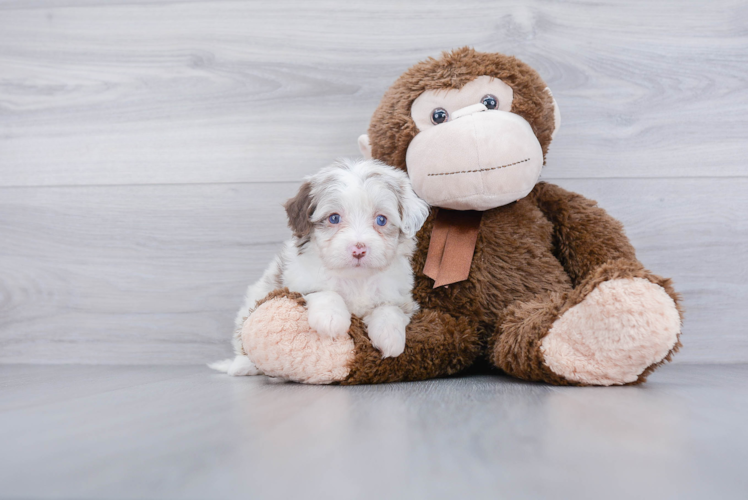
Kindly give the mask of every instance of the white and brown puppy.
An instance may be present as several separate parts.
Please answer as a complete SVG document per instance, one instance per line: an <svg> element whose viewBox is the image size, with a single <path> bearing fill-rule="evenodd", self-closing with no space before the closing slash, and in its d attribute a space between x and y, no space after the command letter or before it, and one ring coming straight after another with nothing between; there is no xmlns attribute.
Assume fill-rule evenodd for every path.
<svg viewBox="0 0 748 500"><path fill-rule="evenodd" d="M428 205L416 196L406 173L374 160L349 161L344 160L306 178L297 195L284 205L293 234L258 282L248 288L245 304L238 312L234 339L235 359L216 363L210 366L233 375L254 375L259 373L242 349L240 333L244 319L257 302L275 289L285 287L304 295L307 304L309 326L319 334L334 337L346 335L351 323L351 313L361 317L366 324L372 344L382 352L383 357L395 357L403 352L405 344L405 329L418 305L412 298L413 275L410 260L415 247L415 235L428 216Z"/></svg>

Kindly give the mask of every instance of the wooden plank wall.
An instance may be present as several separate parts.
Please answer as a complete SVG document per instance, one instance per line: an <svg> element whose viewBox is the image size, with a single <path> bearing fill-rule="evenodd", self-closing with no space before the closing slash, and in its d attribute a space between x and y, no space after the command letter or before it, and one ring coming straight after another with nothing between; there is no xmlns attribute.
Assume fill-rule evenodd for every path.
<svg viewBox="0 0 748 500"><path fill-rule="evenodd" d="M614 2L490 1L431 2L311 1L184 1L0 0L0 363L197 363L226 356L233 315L246 285L256 278L288 233L280 204L295 191L302 177L338 157L357 155L356 141L388 85L411 64L446 49L470 45L480 50L512 53L535 67L549 84L561 107L562 125L548 158L543 178L594 198L625 224L643 262L657 273L673 277L688 310L679 362L748 362L748 221L748 5L743 1L684 2L679 0Z"/></svg>

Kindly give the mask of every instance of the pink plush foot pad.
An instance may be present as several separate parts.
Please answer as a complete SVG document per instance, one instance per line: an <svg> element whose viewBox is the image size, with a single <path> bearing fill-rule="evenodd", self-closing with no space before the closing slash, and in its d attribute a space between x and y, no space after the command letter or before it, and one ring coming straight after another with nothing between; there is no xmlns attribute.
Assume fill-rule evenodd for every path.
<svg viewBox="0 0 748 500"><path fill-rule="evenodd" d="M333 338L321 336L309 327L306 308L288 298L281 297L270 300L260 305L249 317L242 328L242 338L244 350L255 365L266 375L308 384L327 384L344 380L350 372L350 365L354 356L354 341L348 336Z"/></svg>
<svg viewBox="0 0 748 500"><path fill-rule="evenodd" d="M632 383L648 367L663 360L673 348L677 341L681 326L679 313L673 300L662 287L640 278L627 279L616 279L602 283L580 303L571 308L555 321L540 347L548 367L554 372L570 380L595 385L610 385Z"/></svg>

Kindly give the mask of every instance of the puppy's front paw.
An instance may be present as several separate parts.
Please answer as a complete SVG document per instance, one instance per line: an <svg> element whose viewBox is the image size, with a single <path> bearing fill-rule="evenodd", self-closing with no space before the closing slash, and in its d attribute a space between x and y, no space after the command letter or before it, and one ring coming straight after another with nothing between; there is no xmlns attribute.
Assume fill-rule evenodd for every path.
<svg viewBox="0 0 748 500"><path fill-rule="evenodd" d="M374 310L370 315L365 318L368 330L368 334L373 346L382 352L382 358L392 357L396 357L404 352L406 336L406 327L409 322L409 318L398 308L394 307L381 307Z"/></svg>
<svg viewBox="0 0 748 500"><path fill-rule="evenodd" d="M308 321L309 325L312 329L316 330L318 334L334 338L346 335L351 325L351 318L350 314L343 314L343 312L336 309L328 309L324 308L310 307L308 311Z"/></svg>

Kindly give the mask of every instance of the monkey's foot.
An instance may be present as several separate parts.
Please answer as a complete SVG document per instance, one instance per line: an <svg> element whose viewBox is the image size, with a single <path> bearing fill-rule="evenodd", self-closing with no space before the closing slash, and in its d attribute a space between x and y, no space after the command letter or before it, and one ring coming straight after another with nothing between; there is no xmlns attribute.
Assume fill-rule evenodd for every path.
<svg viewBox="0 0 748 500"><path fill-rule="evenodd" d="M643 278L625 278L602 282L580 302L567 310L553 323L548 334L541 340L540 351L547 368L570 381L592 385L615 385L636 382L645 371L663 361L676 346L681 326L680 316L674 301L662 287Z"/></svg>
<svg viewBox="0 0 748 500"><path fill-rule="evenodd" d="M300 295L284 291L275 292L256 308L244 324L242 330L243 348L257 368L269 376L310 384L326 384L343 381L348 377L354 354L354 343L352 338L347 335L334 338L320 335L309 326L307 310Z"/></svg>

